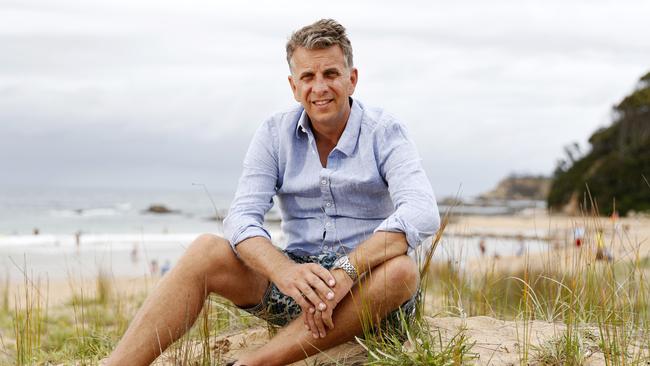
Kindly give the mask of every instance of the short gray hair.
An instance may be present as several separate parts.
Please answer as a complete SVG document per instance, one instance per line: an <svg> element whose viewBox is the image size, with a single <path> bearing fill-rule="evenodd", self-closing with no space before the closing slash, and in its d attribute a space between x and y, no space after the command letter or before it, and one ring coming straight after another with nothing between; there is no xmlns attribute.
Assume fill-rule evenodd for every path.
<svg viewBox="0 0 650 366"><path fill-rule="evenodd" d="M346 29L340 24L332 19L321 19L294 32L292 34L286 45L286 55L289 66L291 69L291 59L295 50L300 47L308 49L325 49L337 45L340 47L344 55L346 65L348 68L353 66L353 56L351 43L346 34Z"/></svg>

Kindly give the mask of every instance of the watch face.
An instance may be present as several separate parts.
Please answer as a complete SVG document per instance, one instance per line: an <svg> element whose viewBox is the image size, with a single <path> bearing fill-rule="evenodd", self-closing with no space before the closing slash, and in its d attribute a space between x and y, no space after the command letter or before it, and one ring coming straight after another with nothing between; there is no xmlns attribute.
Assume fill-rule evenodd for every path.
<svg viewBox="0 0 650 366"><path fill-rule="evenodd" d="M340 258L336 259L333 265L334 268L340 268L344 262L343 257L338 257Z"/></svg>

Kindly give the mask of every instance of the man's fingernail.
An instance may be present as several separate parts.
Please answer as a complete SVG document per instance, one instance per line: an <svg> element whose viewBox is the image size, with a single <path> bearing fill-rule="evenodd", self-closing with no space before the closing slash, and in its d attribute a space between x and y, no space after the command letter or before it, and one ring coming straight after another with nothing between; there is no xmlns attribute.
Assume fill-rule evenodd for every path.
<svg viewBox="0 0 650 366"><path fill-rule="evenodd" d="M315 309L314 308L310 308L309 311L312 315L315 311Z"/></svg>
<svg viewBox="0 0 650 366"><path fill-rule="evenodd" d="M322 338L326 337L325 336L325 333L321 333L320 336Z"/></svg>
<svg viewBox="0 0 650 366"><path fill-rule="evenodd" d="M308 325L305 325L305 328L308 332L310 329Z"/></svg>
<svg viewBox="0 0 650 366"><path fill-rule="evenodd" d="M313 335L313 338L317 339L318 338L318 334L316 333L311 334Z"/></svg>
<svg viewBox="0 0 650 366"><path fill-rule="evenodd" d="M327 299L330 300L332 300L334 297L334 293L330 292L327 295Z"/></svg>
<svg viewBox="0 0 650 366"><path fill-rule="evenodd" d="M330 286L334 286L335 285L335 281L334 280L330 280L329 283Z"/></svg>
<svg viewBox="0 0 650 366"><path fill-rule="evenodd" d="M319 310L323 311L324 309L325 311L326 305L324 303L320 303L319 306Z"/></svg>

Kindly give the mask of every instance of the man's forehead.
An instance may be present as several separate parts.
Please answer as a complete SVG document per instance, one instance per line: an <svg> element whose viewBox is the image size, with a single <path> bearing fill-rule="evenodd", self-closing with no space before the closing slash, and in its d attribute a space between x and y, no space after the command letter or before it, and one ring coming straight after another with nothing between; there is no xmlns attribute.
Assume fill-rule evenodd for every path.
<svg viewBox="0 0 650 366"><path fill-rule="evenodd" d="M341 49L338 45L335 45L330 47L321 49L308 49L300 47L295 50L292 56L291 63L294 68L300 69L317 67L330 68L338 68L345 67L345 57Z"/></svg>

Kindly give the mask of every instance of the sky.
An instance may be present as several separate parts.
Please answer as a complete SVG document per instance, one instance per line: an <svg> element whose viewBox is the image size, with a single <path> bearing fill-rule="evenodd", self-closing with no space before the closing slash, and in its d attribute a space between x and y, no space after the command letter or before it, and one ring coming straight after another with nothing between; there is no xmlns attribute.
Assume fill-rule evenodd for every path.
<svg viewBox="0 0 650 366"><path fill-rule="evenodd" d="M650 2L644 1L358 1L299 2L129 0L0 0L0 186L145 187L192 189L192 183L202 183L217 191L234 191L245 152L254 131L268 115L295 105L287 80L288 71L284 47L291 32L320 18L335 18L347 28L360 78L354 97L369 105L380 106L406 123L422 157L422 163L438 196L472 196L491 189L508 174L551 174L566 145L577 141L585 150L591 132L612 122L611 107L632 91L638 78L650 70Z"/></svg>

